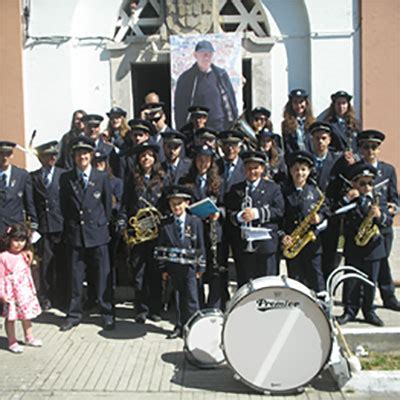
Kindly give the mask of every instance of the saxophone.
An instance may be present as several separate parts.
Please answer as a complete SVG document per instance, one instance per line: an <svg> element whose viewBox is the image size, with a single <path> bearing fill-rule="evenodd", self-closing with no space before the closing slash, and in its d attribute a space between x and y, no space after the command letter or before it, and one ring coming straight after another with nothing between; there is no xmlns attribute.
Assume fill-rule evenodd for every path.
<svg viewBox="0 0 400 400"><path fill-rule="evenodd" d="M314 206L310 212L301 222L290 235L292 239L292 243L289 245L283 247L283 254L285 258L292 259L296 257L309 242L316 240L316 235L311 228L311 221L313 220L323 204L325 200L325 196L317 186L316 187L317 191L319 192L320 198Z"/></svg>
<svg viewBox="0 0 400 400"><path fill-rule="evenodd" d="M360 226L354 239L356 245L360 247L364 247L369 243L372 238L380 234L379 227L373 222L374 218L371 210L366 217L365 217ZM377 195L373 204L374 205L379 205L379 198Z"/></svg>

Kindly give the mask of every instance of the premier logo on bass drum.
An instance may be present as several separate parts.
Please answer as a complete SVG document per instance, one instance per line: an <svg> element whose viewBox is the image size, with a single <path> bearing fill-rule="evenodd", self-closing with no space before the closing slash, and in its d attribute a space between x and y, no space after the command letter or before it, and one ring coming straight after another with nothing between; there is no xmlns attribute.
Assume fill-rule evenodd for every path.
<svg viewBox="0 0 400 400"><path fill-rule="evenodd" d="M296 301L284 300L285 299L280 300L270 299L261 298L256 301L257 310L263 312L271 310L282 309L290 309L299 308L300 306L300 302Z"/></svg>

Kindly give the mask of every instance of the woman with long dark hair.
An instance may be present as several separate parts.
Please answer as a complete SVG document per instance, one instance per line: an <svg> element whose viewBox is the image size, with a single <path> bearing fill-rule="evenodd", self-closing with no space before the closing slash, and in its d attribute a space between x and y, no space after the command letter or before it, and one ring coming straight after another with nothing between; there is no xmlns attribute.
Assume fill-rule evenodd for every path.
<svg viewBox="0 0 400 400"><path fill-rule="evenodd" d="M288 101L285 105L282 124L281 126L285 152L290 153L297 150L307 151L311 151L311 139L309 131L309 127L315 120L312 110L311 104L309 100L307 92L303 89L295 89L290 92Z"/></svg>
<svg viewBox="0 0 400 400"><path fill-rule="evenodd" d="M72 153L70 144L72 140L79 136L83 134L84 126L83 117L88 114L84 110L80 109L73 112L71 123L70 130L62 136L60 143L60 147L59 158L57 162L57 166L66 169L70 169L74 166Z"/></svg>
<svg viewBox="0 0 400 400"><path fill-rule="evenodd" d="M131 217L137 216L140 210L148 209L146 215L157 211L153 208L159 209L161 204L160 200L163 187L165 174L158 159L158 146L146 142L133 149L136 156L136 163L131 173L126 178L119 221L123 220L128 227L128 240L131 233L130 264L133 270L134 280L136 318L137 323L144 323L148 317L154 321L160 321L161 305L161 274L153 255L158 237L149 237L143 240L139 238L134 239L138 230L128 224Z"/></svg>
<svg viewBox="0 0 400 400"><path fill-rule="evenodd" d="M331 95L331 103L324 118L325 121L331 123L333 134L331 146L337 151L350 151L354 154L358 152L357 145L357 136L361 129L361 125L355 115L355 110L351 103L352 96L343 90L341 90Z"/></svg>

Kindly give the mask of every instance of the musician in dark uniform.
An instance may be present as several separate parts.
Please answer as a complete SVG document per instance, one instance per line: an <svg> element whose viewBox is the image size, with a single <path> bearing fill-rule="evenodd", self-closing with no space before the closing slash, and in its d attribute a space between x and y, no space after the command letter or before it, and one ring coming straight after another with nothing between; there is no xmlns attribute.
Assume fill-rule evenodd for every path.
<svg viewBox="0 0 400 400"><path fill-rule="evenodd" d="M363 161L375 167L377 171L377 175L375 179L375 185L379 185L381 182L388 181L378 191L380 196L383 196L387 202L389 211L393 218L400 203L397 187L397 177L395 168L391 165L378 159L380 151L380 147L385 138L384 133L376 130L367 130L359 133L358 135L359 151ZM392 225L381 228L381 233L384 238L385 247L387 256L381 260L379 272L378 283L384 306L389 309L396 311L400 311L400 303L396 297L395 292L395 287L392 276L389 261L393 240L393 228Z"/></svg>
<svg viewBox="0 0 400 400"><path fill-rule="evenodd" d="M132 232L132 241L129 262L134 275L135 305L136 314L135 319L137 323L145 323L147 318L157 322L161 320L161 273L155 262L153 254L157 239L155 234L158 230L154 224L149 224L148 229L144 225L141 230L129 225L130 218L136 216L140 210L147 210L145 216L157 224L155 218L157 218L160 207L162 191L164 186L165 174L158 159L158 146L146 142L134 148L133 152L137 161L133 169L125 179L124 190L119 219L120 226L127 226L128 232ZM144 231L145 236L137 238L137 231Z"/></svg>
<svg viewBox="0 0 400 400"><path fill-rule="evenodd" d="M370 165L363 162L359 162L350 167L348 174L353 186L342 200L342 205L352 202L356 202L356 207L345 214L345 245L344 252L346 265L354 266L367 274L369 279L374 283L373 287L363 284L363 291L359 280L350 280L345 282L343 295L344 309L344 314L337 318L339 324L344 324L355 319L360 308L361 308L366 322L376 326L384 326L383 322L375 312L373 304L375 295L375 284L377 283L381 261L387 256L383 234L378 231L374 233L372 226L376 225L379 230L384 229L392 224L392 217L388 210L385 197L376 198L373 191L375 178L377 173L376 169ZM360 236L360 227L370 219L370 226L366 229L364 234Z"/></svg>
<svg viewBox="0 0 400 400"><path fill-rule="evenodd" d="M182 176L186 175L192 163L192 161L184 155L184 145L186 136L180 132L173 130L163 133L165 161L161 163L163 168L166 173L167 185L177 184Z"/></svg>
<svg viewBox="0 0 400 400"><path fill-rule="evenodd" d="M123 182L125 182L125 177L129 175L134 170L136 163L136 154L134 150L139 145L150 141L150 138L153 131L153 125L148 121L140 119L133 119L128 122L131 129L127 134L125 138L125 143L121 151L120 156L120 166L119 173L118 177L122 179Z"/></svg>
<svg viewBox="0 0 400 400"><path fill-rule="evenodd" d="M300 150L305 151L311 151L311 138L309 130L310 125L315 121L312 110L311 103L308 97L308 93L303 89L293 89L289 94L289 98L284 109L284 118L281 125L282 136L285 153L288 154L294 151Z"/></svg>
<svg viewBox="0 0 400 400"><path fill-rule="evenodd" d="M204 240L206 252L206 273L199 287L200 303L202 309L206 303L208 308L217 308L224 309L227 301L229 297L227 289L228 283L228 276L226 268L220 269L221 260L222 221L225 216L225 209L222 203L223 198L222 185L222 180L218 172L218 167L215 162L215 152L210 146L204 145L194 148L195 157L191 168L186 176L182 177L179 183L183 184L191 189L193 193L193 197L195 202L208 198L212 200L217 206L219 210L202 219L204 230ZM209 293L207 300L202 282L207 282L209 285Z"/></svg>
<svg viewBox="0 0 400 400"><path fill-rule="evenodd" d="M16 144L9 141L0 141L0 235L4 234L7 227L13 224L29 221L32 230L37 230L38 226L37 221L37 217L33 199L31 178L27 171L16 166L12 165L13 153Z"/></svg>
<svg viewBox="0 0 400 400"><path fill-rule="evenodd" d="M263 178L266 164L266 157L264 153L257 151L249 151L242 156L245 167L245 180L232 186L230 190L225 197L225 204L227 212L227 218L230 222L233 236L232 247L239 287L253 278L277 274L275 257L278 246L278 224L283 216L284 210L284 202L279 185ZM250 242L242 237L243 233L242 228L250 227L269 228L264 240L257 240Z"/></svg>
<svg viewBox="0 0 400 400"><path fill-rule="evenodd" d="M357 154L358 150L357 145L357 135L361 128L360 122L356 119L354 107L351 105L352 96L345 91L340 90L331 95L331 103L325 116L323 117L325 121L331 124L333 134L332 141L332 147L337 151L350 151L354 154Z"/></svg>
<svg viewBox="0 0 400 400"><path fill-rule="evenodd" d="M242 149L244 135L238 131L230 130L220 132L219 139L221 146L223 157L217 160L217 165L219 169L219 173L222 178L222 191L221 196L224 200L226 194L230 191L231 187L236 184L245 180L245 175L244 164L239 155ZM220 267L222 267L228 272L228 260L230 249L233 248L234 237L231 223L230 223L229 219L225 219L223 225L223 234L220 246L221 252ZM227 282L226 284L225 297L228 298L228 293Z"/></svg>
<svg viewBox="0 0 400 400"><path fill-rule="evenodd" d="M337 161L341 157L341 153L334 152L329 148L332 141L333 132L330 124L326 122L316 121L310 127L310 131L312 138L312 151L315 168L315 179L318 186L324 194L333 178L332 174L332 170ZM339 263L337 259L337 250L340 232L341 217L337 216L332 216L328 221L328 225L326 229L322 231L320 235L322 242L322 269L325 280Z"/></svg>
<svg viewBox="0 0 400 400"><path fill-rule="evenodd" d="M96 297L103 320L103 326L106 331L115 328L114 318L108 245L110 239L109 230L109 222L111 218L112 198L109 178L105 172L97 171L91 164L95 147L94 141L87 137L80 137L75 140L72 149L74 154L75 168L61 175L60 182L60 197L61 211L64 218L64 239L67 247L68 265L70 276L71 294L65 323L60 327L60 331L67 331L78 325L82 318L82 291L87 269L91 269L91 276L95 276L95 283Z"/></svg>
<svg viewBox="0 0 400 400"><path fill-rule="evenodd" d="M258 149L266 154L267 160L266 176L270 179L277 183L280 183L285 181L287 177L287 167L284 156L283 151L277 144L276 139L275 141L276 135L272 131L266 130L261 130L258 134Z"/></svg>
<svg viewBox="0 0 400 400"><path fill-rule="evenodd" d="M113 147L110 143L106 142L100 131L100 124L104 119L101 115L95 114L87 114L81 119L84 123L84 130L85 136L91 138L95 143L95 151L100 151L109 154L113 151Z"/></svg>
<svg viewBox="0 0 400 400"><path fill-rule="evenodd" d="M318 187L309 179L314 164L313 157L311 153L299 150L290 154L287 159L290 174L290 178L284 186L282 190L285 203L285 212L283 222L283 230L285 234L282 239L283 249L283 254L286 258L287 262L288 276L299 281L317 292L325 290L325 284L321 267L321 258L322 248L321 241L317 228L327 216L328 210L324 203L324 198L322 193ZM294 242L293 231L301 225L306 219L309 219L305 232L312 230L317 238L314 241L304 242L304 247L298 252L294 250L285 253L285 249L291 248L296 242Z"/></svg>
<svg viewBox="0 0 400 400"><path fill-rule="evenodd" d="M177 322L175 328L167 337L171 339L182 336L182 329L188 320L199 308L199 300L197 280L200 279L205 270L205 254L203 234L203 226L201 221L198 217L188 214L186 210L191 201L192 197L190 188L180 185L173 185L167 192L166 196L173 215L161 227L158 242L158 246L173 249L180 249L190 251L197 255L196 262L189 260L186 264L184 257L179 263L172 260L158 262L164 280L171 278L174 289L178 292L179 299L177 313Z"/></svg>
<svg viewBox="0 0 400 400"><path fill-rule="evenodd" d="M153 126L153 133L150 138L150 143L155 144L159 146L159 158L160 162L164 162L165 158L163 143L163 134L172 130L172 128L168 126L166 119L167 119L165 112L165 102L158 102L156 103L148 103L144 105L145 109L145 119L150 122Z"/></svg>
<svg viewBox="0 0 400 400"><path fill-rule="evenodd" d="M39 298L42 309L47 310L55 303L59 306L64 306L67 298L67 279L66 266L63 260L62 246L63 218L60 207L60 176L65 170L55 166L59 150L57 141L52 141L36 147L35 151L42 166L38 169L30 173L32 179L33 189L33 197L39 225L38 230L41 235L40 241L37 244L38 255L41 261L39 270L40 278L40 284L38 290Z"/></svg>
<svg viewBox="0 0 400 400"><path fill-rule="evenodd" d="M217 144L218 132L210 128L206 127L206 128L197 129L194 135L194 147L197 147L205 145L209 146L215 150L216 150ZM191 156L194 154L188 154Z"/></svg>
<svg viewBox="0 0 400 400"><path fill-rule="evenodd" d="M208 120L208 116L209 108L203 106L193 105L187 109L188 115L188 123L187 123L180 127L179 126L175 127L186 136L186 148L187 154L190 154L190 150L194 143L194 136L196 131L200 129L205 128Z"/></svg>

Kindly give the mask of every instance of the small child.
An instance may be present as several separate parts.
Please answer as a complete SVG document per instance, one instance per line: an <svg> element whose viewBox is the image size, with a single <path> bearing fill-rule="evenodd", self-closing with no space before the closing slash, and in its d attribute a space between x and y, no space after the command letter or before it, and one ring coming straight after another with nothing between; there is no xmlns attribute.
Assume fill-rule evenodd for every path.
<svg viewBox="0 0 400 400"><path fill-rule="evenodd" d="M23 350L17 342L15 330L15 321L21 319L25 337L25 345L36 347L41 347L43 342L33 337L31 319L36 317L42 312L37 297L31 273L30 266L33 256L29 248L30 231L24 225L16 224L7 228L3 240L6 250L0 253L0 302L3 303L3 315L5 318L5 327L8 340L9 350L14 353L22 353Z"/></svg>
<svg viewBox="0 0 400 400"><path fill-rule="evenodd" d="M190 188L180 185L173 185L167 193L167 197L173 217L161 227L158 242L159 248L167 248L171 256L168 260L159 261L159 265L162 271L163 280L171 279L173 287L178 293L177 309L178 319L174 331L169 334L167 338L172 339L182 336L182 329L188 320L199 308L198 284L197 281L205 270L205 252L203 234L203 225L201 219L193 215L187 214L187 207L189 206L192 195ZM191 255L195 255L195 261Z"/></svg>
<svg viewBox="0 0 400 400"><path fill-rule="evenodd" d="M326 217L328 212L327 208L323 203L324 199L319 189L309 178L314 166L313 157L311 153L299 150L291 153L288 157L287 161L291 178L282 190L285 202L285 211L283 225L283 229L285 233L282 239L282 243L284 247L293 245L292 233L302 222L305 218L309 219L310 228L316 236L315 240L311 241L296 255L292 258L287 258L288 276L299 281L317 292L325 290L325 284L321 267L321 257L322 249L321 240L318 234L317 227Z"/></svg>

